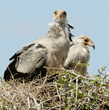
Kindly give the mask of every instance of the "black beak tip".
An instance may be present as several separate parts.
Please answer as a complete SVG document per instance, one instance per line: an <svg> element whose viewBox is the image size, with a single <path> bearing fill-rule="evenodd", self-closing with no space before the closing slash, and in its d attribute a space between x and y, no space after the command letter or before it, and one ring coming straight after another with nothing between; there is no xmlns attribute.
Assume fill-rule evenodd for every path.
<svg viewBox="0 0 109 110"><path fill-rule="evenodd" d="M95 45L93 45L93 49L95 49Z"/></svg>

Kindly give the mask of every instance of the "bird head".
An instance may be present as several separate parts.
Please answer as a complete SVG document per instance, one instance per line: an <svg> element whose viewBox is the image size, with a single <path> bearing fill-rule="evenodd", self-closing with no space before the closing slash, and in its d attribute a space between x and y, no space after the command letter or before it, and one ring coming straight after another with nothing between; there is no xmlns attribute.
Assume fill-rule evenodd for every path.
<svg viewBox="0 0 109 110"><path fill-rule="evenodd" d="M94 50L95 48L95 46L93 42L88 36L84 35L81 35L73 39L74 45L75 43L78 44L83 45L83 47L89 52L87 45L88 46L92 46Z"/></svg>
<svg viewBox="0 0 109 110"><path fill-rule="evenodd" d="M88 37L84 37L83 40L83 44L86 46L92 46L94 50L95 48L95 46L92 40Z"/></svg>
<svg viewBox="0 0 109 110"><path fill-rule="evenodd" d="M59 9L55 11L53 15L53 20L58 23L64 23L68 20L66 20L67 14L65 10Z"/></svg>

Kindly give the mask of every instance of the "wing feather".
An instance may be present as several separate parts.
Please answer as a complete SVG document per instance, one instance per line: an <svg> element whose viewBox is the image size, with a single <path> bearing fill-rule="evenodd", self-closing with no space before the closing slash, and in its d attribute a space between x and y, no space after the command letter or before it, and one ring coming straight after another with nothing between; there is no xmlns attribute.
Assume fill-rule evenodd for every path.
<svg viewBox="0 0 109 110"><path fill-rule="evenodd" d="M33 43L25 46L20 50L15 53L9 60L15 59L19 57L18 56L24 51L26 51L36 44Z"/></svg>
<svg viewBox="0 0 109 110"><path fill-rule="evenodd" d="M28 73L33 72L36 68L40 68L44 63L47 55L47 51L46 48L45 48L41 45L36 45L38 46L34 46L34 48L31 48L33 49L27 51L23 51L19 57L19 59L16 63L15 67L16 67L18 72L24 73Z"/></svg>

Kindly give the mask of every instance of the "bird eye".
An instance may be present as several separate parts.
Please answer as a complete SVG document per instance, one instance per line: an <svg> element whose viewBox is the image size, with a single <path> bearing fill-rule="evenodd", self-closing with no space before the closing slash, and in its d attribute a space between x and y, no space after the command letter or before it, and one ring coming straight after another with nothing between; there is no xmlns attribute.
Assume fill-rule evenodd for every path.
<svg viewBox="0 0 109 110"><path fill-rule="evenodd" d="M57 13L55 10L54 14L56 15Z"/></svg>
<svg viewBox="0 0 109 110"><path fill-rule="evenodd" d="M66 15L66 12L64 12L63 15Z"/></svg>
<svg viewBox="0 0 109 110"><path fill-rule="evenodd" d="M88 39L83 40L86 42L88 42Z"/></svg>

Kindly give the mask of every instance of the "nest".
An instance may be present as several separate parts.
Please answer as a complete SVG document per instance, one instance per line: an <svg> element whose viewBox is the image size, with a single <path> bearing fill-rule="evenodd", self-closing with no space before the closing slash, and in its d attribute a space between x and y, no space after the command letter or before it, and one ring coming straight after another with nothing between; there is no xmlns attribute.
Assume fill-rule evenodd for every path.
<svg viewBox="0 0 109 110"><path fill-rule="evenodd" d="M109 106L109 86L108 88L109 82L107 78L106 80L106 75L104 75L104 77L97 76L92 76L88 75L85 77L84 77L81 75L79 75L72 70L66 70L62 68L60 69L57 70L59 71L53 71L51 75L51 73L48 73L45 77L41 78L40 79L40 75L36 77L33 81L27 82L22 82L22 83L17 80L12 80L8 82L5 82L1 77L0 82L1 83L0 86L1 86L0 91L0 107L4 110L51 110L64 110L62 109L70 110L74 109L79 110L85 109L100 110L104 109L104 108L108 110Z"/></svg>

